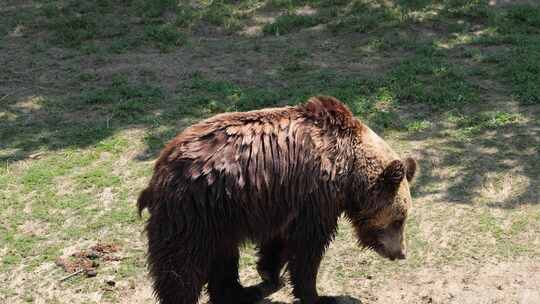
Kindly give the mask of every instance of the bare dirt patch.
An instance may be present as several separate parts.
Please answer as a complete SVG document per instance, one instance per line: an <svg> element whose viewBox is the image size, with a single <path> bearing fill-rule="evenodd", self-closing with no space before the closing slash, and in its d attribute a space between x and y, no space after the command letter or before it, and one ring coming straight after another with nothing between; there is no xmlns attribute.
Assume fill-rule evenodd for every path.
<svg viewBox="0 0 540 304"><path fill-rule="evenodd" d="M47 234L48 232L48 224L44 222L43 222L28 220L23 224L19 226L19 231L24 234L30 236L43 236Z"/></svg>
<svg viewBox="0 0 540 304"><path fill-rule="evenodd" d="M537 288L540 284L540 268L538 260L532 261L507 262L503 263L456 267L444 267L440 269L425 268L410 274L401 274L386 282L382 288L376 288L373 292L378 299L371 303L460 303L464 304L473 303L540 303L540 293ZM387 289L386 286L393 286Z"/></svg>
<svg viewBox="0 0 540 304"><path fill-rule="evenodd" d="M476 264L462 265L450 265L439 267L422 267L411 272L400 272L383 279L375 273L365 278L350 279L343 284L337 283L336 273L328 269L319 273L319 293L337 296L349 296L354 299L343 298L341 303L384 304L407 303L414 304L425 303L448 304L507 303L530 304L540 303L540 293L538 289L540 285L540 260L530 260L526 260L498 263L489 262ZM262 303L292 303L291 288L288 286L270 297L268 301ZM206 303L203 299L200 303Z"/></svg>

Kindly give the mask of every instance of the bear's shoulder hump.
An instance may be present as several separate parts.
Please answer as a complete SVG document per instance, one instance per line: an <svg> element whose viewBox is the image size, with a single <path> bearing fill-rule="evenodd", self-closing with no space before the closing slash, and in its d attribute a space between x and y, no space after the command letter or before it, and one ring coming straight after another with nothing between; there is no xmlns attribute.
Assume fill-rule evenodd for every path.
<svg viewBox="0 0 540 304"><path fill-rule="evenodd" d="M312 120L331 124L332 125L343 128L362 128L360 121L356 119L348 107L342 102L335 97L327 96L315 96L310 98L309 98L307 102L300 106L300 108L304 115Z"/></svg>

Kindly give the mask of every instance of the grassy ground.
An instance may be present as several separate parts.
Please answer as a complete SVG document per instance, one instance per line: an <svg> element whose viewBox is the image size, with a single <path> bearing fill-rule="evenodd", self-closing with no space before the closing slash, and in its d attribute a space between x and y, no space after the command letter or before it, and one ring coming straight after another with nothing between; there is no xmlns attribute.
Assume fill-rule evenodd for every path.
<svg viewBox="0 0 540 304"><path fill-rule="evenodd" d="M0 303L153 303L146 271L143 221L136 216L134 201L151 173L152 162L165 142L190 123L223 111L238 111L298 103L315 94L331 94L346 102L360 118L381 134L402 154L417 157L422 168L414 188L415 208L409 223L409 259L395 264L356 248L350 226L344 222L323 263L319 278L320 293L352 296L343 302L384 303L540 303L540 198L540 8L530 1L474 0L403 1L335 0L241 0L143 1L7 0L0 3L0 225ZM59 282L66 274L54 261L98 242L120 245L119 261L102 261L96 278L80 276ZM247 283L256 282L253 248L245 248L242 258L242 280ZM288 288L273 296L273 303L291 302Z"/></svg>

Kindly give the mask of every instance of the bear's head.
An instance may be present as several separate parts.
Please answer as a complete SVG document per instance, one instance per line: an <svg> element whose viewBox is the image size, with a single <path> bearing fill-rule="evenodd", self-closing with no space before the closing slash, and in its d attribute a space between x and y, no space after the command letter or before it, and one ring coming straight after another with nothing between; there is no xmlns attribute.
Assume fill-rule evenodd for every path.
<svg viewBox="0 0 540 304"><path fill-rule="evenodd" d="M393 260L406 258L406 249L405 226L412 204L409 186L415 175L417 165L415 160L411 158L400 160L385 142L366 126L367 132L363 136L361 147L357 151L357 159L354 169L363 172L358 174L358 181L354 190L358 192L353 197L346 214L353 224L361 246L372 249L382 256Z"/></svg>
<svg viewBox="0 0 540 304"><path fill-rule="evenodd" d="M336 145L345 149L338 148L333 158L334 162L328 161L327 164L338 166L346 162L343 172L347 172L343 186L347 191L342 192L345 205L345 214L350 220L355 228L360 244L365 247L373 249L382 256L393 260L406 258L405 228L406 220L412 206L409 183L413 180L417 166L415 160L411 158L401 160L388 144L367 126L353 116L352 112L341 102L335 98L327 96L317 96L309 99L307 103L301 107L304 116L314 121L319 128L332 131L330 137L336 138L336 133L351 139L347 144ZM324 141L314 136L315 141L321 146ZM335 150L329 149L331 155ZM341 162L342 158L348 161ZM340 151L343 153L340 158Z"/></svg>

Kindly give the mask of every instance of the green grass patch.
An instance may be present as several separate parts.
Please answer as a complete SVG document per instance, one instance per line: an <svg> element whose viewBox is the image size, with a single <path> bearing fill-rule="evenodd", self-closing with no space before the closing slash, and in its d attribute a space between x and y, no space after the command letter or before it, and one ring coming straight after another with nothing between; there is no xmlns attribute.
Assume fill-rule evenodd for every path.
<svg viewBox="0 0 540 304"><path fill-rule="evenodd" d="M32 236L27 236L16 233L13 231L9 232L2 237L4 244L8 244L7 250L7 254L2 258L2 265L3 271L12 268L16 267L21 264L22 260L36 253L37 245L40 240L36 237Z"/></svg>
<svg viewBox="0 0 540 304"><path fill-rule="evenodd" d="M530 37L519 42L513 49L511 53L503 62L504 68L504 77L510 79L512 86L512 92L523 104L540 104L540 34L534 37Z"/></svg>
<svg viewBox="0 0 540 304"><path fill-rule="evenodd" d="M52 33L53 43L68 47L77 48L86 45L96 39L108 39L123 36L128 33L130 28L125 18L117 18L115 14L125 10L125 7L117 6L114 2L102 0L94 2L96 3L75 1L74 0L63 2L47 2L41 9L41 13L45 18L43 21L46 28Z"/></svg>
<svg viewBox="0 0 540 304"><path fill-rule="evenodd" d="M135 49L142 45L144 40L139 34L134 35L128 35L112 40L107 49L108 53L120 54L128 52L130 50ZM94 53L97 51L91 50L86 50L86 52Z"/></svg>
<svg viewBox="0 0 540 304"><path fill-rule="evenodd" d="M36 25L35 21L39 14L39 10L31 6L21 8L17 9L5 10L2 11L2 17L0 21L0 37L15 33L17 28L22 29L22 34L28 34L28 32L32 32L36 29ZM2 49L3 43L3 39L0 39L0 49Z"/></svg>
<svg viewBox="0 0 540 304"><path fill-rule="evenodd" d="M86 90L82 93L80 98L85 106L92 105L97 105L109 107L113 117L129 121L132 121L144 115L154 105L165 97L162 89L153 85L145 84L132 84L128 82L124 75L118 75L109 86Z"/></svg>
<svg viewBox="0 0 540 304"><path fill-rule="evenodd" d="M414 102L429 104L442 108L458 107L465 104L478 102L479 98L476 85L472 82L467 80L463 70L445 60L441 51L432 45L428 45L418 51L416 55L411 58L406 59L395 68L394 68L389 77L388 87L395 95L398 100L403 103Z"/></svg>
<svg viewBox="0 0 540 304"><path fill-rule="evenodd" d="M79 153L75 151L66 151L65 153L57 154L48 158L34 162L23 174L21 177L21 184L29 190L45 189L54 182L55 177L64 175L74 168L87 165L91 162L96 159L96 155L91 153L85 154Z"/></svg>
<svg viewBox="0 0 540 304"><path fill-rule="evenodd" d="M423 131L430 128L434 124L428 120L414 120L406 125L405 127L408 132L418 132Z"/></svg>
<svg viewBox="0 0 540 304"><path fill-rule="evenodd" d="M134 0L133 4L135 11L141 16L145 18L146 22L150 23L152 22L159 21L164 12L174 12L178 4L178 1L172 0L155 0L151 1L141 0Z"/></svg>
<svg viewBox="0 0 540 304"><path fill-rule="evenodd" d="M120 179L118 176L111 174L110 168L102 167L97 168L79 175L75 179L76 183L83 189L91 188L94 187L101 188L114 186L120 184Z"/></svg>
<svg viewBox="0 0 540 304"><path fill-rule="evenodd" d="M501 128L518 124L524 121L524 117L518 113L511 113L499 111L492 112L484 112L477 114L464 114L460 115L450 114L449 121L456 124L457 129L455 135L460 138L465 139L478 136L482 132L489 130L494 130Z"/></svg>
<svg viewBox="0 0 540 304"><path fill-rule="evenodd" d="M485 210L483 214L479 217L479 224L480 228L482 231L490 233L497 241L502 241L505 237L505 232L501 226L500 220L499 220L490 214L489 210Z"/></svg>
<svg viewBox="0 0 540 304"><path fill-rule="evenodd" d="M442 14L449 17L456 18L466 18L480 20L484 20L488 18L493 15L493 10L490 5L488 0L442 0Z"/></svg>
<svg viewBox="0 0 540 304"><path fill-rule="evenodd" d="M485 210L479 217L479 226L482 231L490 234L495 240L495 245L491 250L495 250L497 255L508 257L530 254L534 252L530 247L515 240L512 237L529 225L528 221L525 219L520 217L519 214L513 213L510 217L514 218L512 225L508 228L503 228L501 219L494 217L489 210Z"/></svg>
<svg viewBox="0 0 540 304"><path fill-rule="evenodd" d="M225 1L213 1L210 6L208 6L206 10L202 16L202 19L212 25L217 26L221 26L228 30L233 31L239 29L241 26L241 15L236 13L235 8L231 5L227 5Z"/></svg>
<svg viewBox="0 0 540 304"><path fill-rule="evenodd" d="M517 34L534 34L532 35L540 34L540 7L528 5L515 5L504 11L501 11L495 18L493 22L497 27L497 29L500 33L516 35Z"/></svg>
<svg viewBox="0 0 540 304"><path fill-rule="evenodd" d="M517 5L504 10L497 11L495 15L491 16L489 20L490 27L482 36L477 38L475 42L486 45L510 44L511 48L509 52L500 54L493 60L500 66L499 78L510 81L512 94L524 104L536 104L540 102L540 87L536 84L540 83L540 8L536 6L524 5Z"/></svg>
<svg viewBox="0 0 540 304"><path fill-rule="evenodd" d="M275 35L279 36L285 34L304 28L312 27L320 23L321 20L316 16L308 15L300 15L288 13L275 18L277 19L272 23L266 24L263 28L263 32L267 34Z"/></svg>
<svg viewBox="0 0 540 304"><path fill-rule="evenodd" d="M116 135L118 136L113 136L105 139L96 144L95 149L96 147L96 152L100 152L104 151L112 153L116 155L120 153L129 147L130 143L130 141L126 138Z"/></svg>
<svg viewBox="0 0 540 304"><path fill-rule="evenodd" d="M225 33L231 34L241 29L249 19L248 11L254 11L261 4L259 0L249 1L239 1L233 2L232 1L198 1L196 5L183 3L179 3L175 9L175 24L181 28L188 30L201 27L218 27Z"/></svg>
<svg viewBox="0 0 540 304"><path fill-rule="evenodd" d="M173 48L184 45L187 41L186 35L182 32L174 25L166 24L162 25L149 25L145 27L144 32L147 41L151 42L162 51L171 51Z"/></svg>
<svg viewBox="0 0 540 304"><path fill-rule="evenodd" d="M71 47L79 46L86 41L94 38L97 36L98 28L98 20L94 17L86 15L64 15L60 13L52 20L48 29L54 32L54 42L63 45Z"/></svg>
<svg viewBox="0 0 540 304"><path fill-rule="evenodd" d="M373 123L374 127L379 130L387 128L397 128L401 126L400 119L394 111L395 98L392 92L387 90L383 83L366 79L362 77L354 77L327 70L289 70L285 72L290 79L288 87L278 89L272 88L242 87L226 81L215 81L206 79L202 74L195 75L187 87L188 97L183 96L178 100L179 106L178 111L184 115L204 117L214 114L229 111L243 111L287 104L293 105L306 101L309 97L317 94L334 96L348 104L352 111L368 122Z"/></svg>
<svg viewBox="0 0 540 304"><path fill-rule="evenodd" d="M85 208L90 206L95 203L94 198L88 194L76 194L72 195L69 195L61 198L57 198L57 202L51 206L59 209L57 210L81 210ZM74 178L74 182L78 182L83 185L88 186L88 182L92 179L99 179L101 177L91 176L88 175L98 174L94 172L92 173L87 173L80 176ZM113 182L99 180L101 183L101 185ZM115 177L114 183L118 183L117 182Z"/></svg>
<svg viewBox="0 0 540 304"><path fill-rule="evenodd" d="M354 32L365 33L398 25L401 21L399 12L389 7L383 5L375 6L371 2L356 1L342 13L333 18L332 22L327 25L329 29L334 32Z"/></svg>

